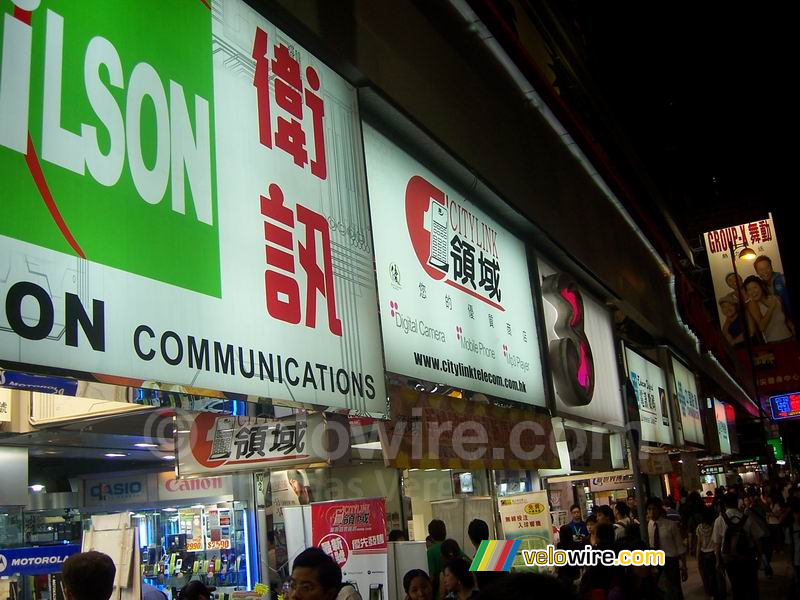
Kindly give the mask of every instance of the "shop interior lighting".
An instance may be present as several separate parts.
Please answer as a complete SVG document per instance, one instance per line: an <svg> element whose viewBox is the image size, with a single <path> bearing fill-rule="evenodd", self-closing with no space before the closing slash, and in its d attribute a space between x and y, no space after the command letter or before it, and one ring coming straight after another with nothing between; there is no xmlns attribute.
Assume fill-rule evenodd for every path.
<svg viewBox="0 0 800 600"><path fill-rule="evenodd" d="M173 507L163 508L163 512L177 512L178 509Z"/></svg>
<svg viewBox="0 0 800 600"><path fill-rule="evenodd" d="M154 448L158 447L158 444L150 443L146 443L142 442L144 443L138 443L134 444L135 447L140 448Z"/></svg>
<svg viewBox="0 0 800 600"><path fill-rule="evenodd" d="M163 458L163 460L175 460L175 456L173 455L165 455Z"/></svg>
<svg viewBox="0 0 800 600"><path fill-rule="evenodd" d="M125 457L128 455L124 453L105 453L104 457L114 458L118 458Z"/></svg>
<svg viewBox="0 0 800 600"><path fill-rule="evenodd" d="M740 260L752 261L757 258L757 254L751 247L746 247L740 251L739 256Z"/></svg>
<svg viewBox="0 0 800 600"><path fill-rule="evenodd" d="M42 492L45 488L45 486L41 484L35 484L30 486L29 487L29 488L32 492L37 493Z"/></svg>
<svg viewBox="0 0 800 600"><path fill-rule="evenodd" d="M369 450L373 450L378 451L382 449L379 441L374 442L369 442L357 444L353 444L352 448L356 449Z"/></svg>

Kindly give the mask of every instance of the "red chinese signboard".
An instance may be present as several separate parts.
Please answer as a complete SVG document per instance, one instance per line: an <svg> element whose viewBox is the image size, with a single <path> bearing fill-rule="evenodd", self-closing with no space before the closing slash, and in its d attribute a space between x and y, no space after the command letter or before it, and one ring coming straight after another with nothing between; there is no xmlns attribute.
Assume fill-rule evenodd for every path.
<svg viewBox="0 0 800 600"><path fill-rule="evenodd" d="M352 555L367 554L383 554L387 553L386 516L385 500L381 498L338 501L312 504L312 531L313 545L321 548L335 560L340 567L344 568Z"/></svg>

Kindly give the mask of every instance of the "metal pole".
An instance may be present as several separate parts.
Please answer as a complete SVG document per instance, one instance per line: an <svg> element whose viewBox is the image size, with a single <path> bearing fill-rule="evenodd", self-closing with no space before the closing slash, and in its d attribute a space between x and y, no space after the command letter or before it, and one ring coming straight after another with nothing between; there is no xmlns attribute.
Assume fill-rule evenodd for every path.
<svg viewBox="0 0 800 600"><path fill-rule="evenodd" d="M755 396L756 405L758 409L764 448L763 450L766 454L767 466L768 474L771 481L774 479L774 463L771 459L767 435L766 424L764 418L764 413L760 400L756 369L754 361L748 316L745 305L744 297L740 282L740 278L735 258L735 246L733 241L729 241L729 249L731 262L736 280L737 295L739 303L739 309L742 316L742 324L747 352L750 364L750 369Z"/></svg>

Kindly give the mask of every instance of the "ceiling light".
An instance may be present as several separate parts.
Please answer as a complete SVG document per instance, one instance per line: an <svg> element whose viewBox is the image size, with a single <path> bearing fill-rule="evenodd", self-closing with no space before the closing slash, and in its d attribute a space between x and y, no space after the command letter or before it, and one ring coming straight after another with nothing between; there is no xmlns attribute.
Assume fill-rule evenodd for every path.
<svg viewBox="0 0 800 600"><path fill-rule="evenodd" d="M173 455L166 455L162 457L165 460L175 460L175 456Z"/></svg>
<svg viewBox="0 0 800 600"><path fill-rule="evenodd" d="M105 453L104 457L115 458L125 457L128 455L124 453Z"/></svg>
<svg viewBox="0 0 800 600"><path fill-rule="evenodd" d="M138 448L154 448L158 447L158 444L150 443L137 443L133 445Z"/></svg>
<svg viewBox="0 0 800 600"><path fill-rule="evenodd" d="M177 512L178 509L176 508L170 507L162 509L165 512Z"/></svg>
<svg viewBox="0 0 800 600"><path fill-rule="evenodd" d="M382 449L381 443L378 441L373 442L368 442L356 444L352 445L352 448L356 449L367 450L373 450L378 451Z"/></svg>
<svg viewBox="0 0 800 600"><path fill-rule="evenodd" d="M28 487L32 492L36 493L40 492L44 490L45 486L41 484L35 484Z"/></svg>
<svg viewBox="0 0 800 600"><path fill-rule="evenodd" d="M746 247L740 251L739 255L739 259L749 261L756 260L757 256L756 252L750 247Z"/></svg>

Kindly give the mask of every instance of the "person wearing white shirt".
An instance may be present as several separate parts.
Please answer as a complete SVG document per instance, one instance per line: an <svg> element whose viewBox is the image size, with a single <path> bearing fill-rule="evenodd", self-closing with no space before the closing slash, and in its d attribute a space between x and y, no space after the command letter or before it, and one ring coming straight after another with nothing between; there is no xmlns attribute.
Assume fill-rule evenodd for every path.
<svg viewBox="0 0 800 600"><path fill-rule="evenodd" d="M666 518L661 500L657 498L651 498L647 504L648 534L650 548L657 550L663 550L666 558L664 566L659 574L660 586L666 591L665 598L672 600L683 600L682 582L686 581L688 577L686 558L687 550L678 523Z"/></svg>
<svg viewBox="0 0 800 600"><path fill-rule="evenodd" d="M733 600L758 600L758 565L761 558L761 546L759 536L758 526L755 521L744 515L738 508L738 498L735 493L729 492L723 498L724 513L720 514L715 521L712 534L712 540L714 544L718 570L724 571L730 581ZM748 555L742 555L735 548L725 548L726 534L730 526L741 527L744 535L748 536L751 550ZM729 552L729 556L726 560L725 552ZM728 542L733 545L733 539ZM731 557L734 553L739 556Z"/></svg>

